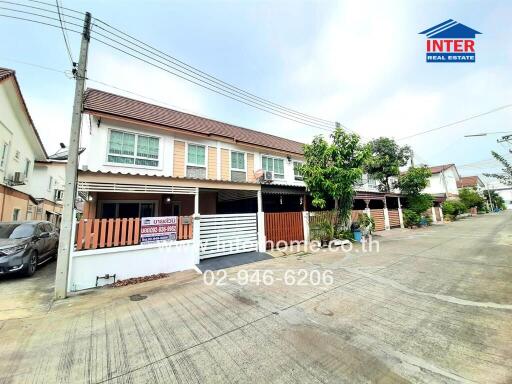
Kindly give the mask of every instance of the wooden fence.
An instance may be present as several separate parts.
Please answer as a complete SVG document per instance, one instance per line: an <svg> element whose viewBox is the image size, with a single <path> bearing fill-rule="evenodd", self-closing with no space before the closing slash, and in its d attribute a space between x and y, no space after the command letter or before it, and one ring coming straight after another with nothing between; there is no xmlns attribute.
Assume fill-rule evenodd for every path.
<svg viewBox="0 0 512 384"><path fill-rule="evenodd" d="M393 228L400 227L400 218L398 209L388 209L389 219L390 227Z"/></svg>
<svg viewBox="0 0 512 384"><path fill-rule="evenodd" d="M381 231L385 229L384 209L370 209L370 214L373 219L374 219L375 225L375 230L377 231Z"/></svg>
<svg viewBox="0 0 512 384"><path fill-rule="evenodd" d="M91 249L136 245L140 243L140 218L124 218L122 219L82 219L77 224L75 242L77 251ZM192 238L193 218L178 217L177 240L187 240Z"/></svg>
<svg viewBox="0 0 512 384"><path fill-rule="evenodd" d="M264 213L265 221L265 233L267 244L267 248L270 248L271 242L275 245L279 242L285 242L288 244L292 242L299 241L299 242L304 241L303 219L302 212L281 212L277 213Z"/></svg>

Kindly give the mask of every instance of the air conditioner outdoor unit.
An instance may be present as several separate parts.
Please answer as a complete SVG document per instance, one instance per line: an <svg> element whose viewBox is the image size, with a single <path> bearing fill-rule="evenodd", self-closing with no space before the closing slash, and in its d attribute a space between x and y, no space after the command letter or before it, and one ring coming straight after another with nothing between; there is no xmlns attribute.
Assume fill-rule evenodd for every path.
<svg viewBox="0 0 512 384"><path fill-rule="evenodd" d="M274 178L274 172L272 171L264 171L263 178L263 180L268 181L272 181Z"/></svg>
<svg viewBox="0 0 512 384"><path fill-rule="evenodd" d="M15 172L14 175L13 179L13 183L17 185L24 184L25 182L25 177L24 173L20 172Z"/></svg>

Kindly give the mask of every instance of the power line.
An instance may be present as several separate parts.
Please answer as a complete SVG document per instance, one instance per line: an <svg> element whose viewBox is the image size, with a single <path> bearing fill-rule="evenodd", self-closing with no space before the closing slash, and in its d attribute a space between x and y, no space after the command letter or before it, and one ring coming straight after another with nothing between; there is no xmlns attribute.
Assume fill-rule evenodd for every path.
<svg viewBox="0 0 512 384"><path fill-rule="evenodd" d="M402 140L414 137L435 131L456 125L460 124L473 119L477 118L503 110L512 107L512 104L507 104L502 106L501 106L482 113L475 115L469 117L458 121L454 122L438 127L417 133L397 139L398 140Z"/></svg>
<svg viewBox="0 0 512 384"><path fill-rule="evenodd" d="M334 121L330 121L325 119L315 117L275 103L246 91L236 86L226 82L184 62L128 34L100 19L94 17L94 20L108 28L103 27L97 23L93 23L93 25L114 36L124 41L158 57L166 59L173 64L213 82L225 88L228 88L244 95L252 99L254 99L274 107L283 111L298 115L313 122L327 123L330 127L334 126ZM46 2L34 0L29 1L53 7L56 5ZM68 8L60 7L64 9L79 13L78 11ZM106 38L108 36L100 35ZM110 31L112 30L120 34ZM130 41L123 37L127 37Z"/></svg>
<svg viewBox="0 0 512 384"><path fill-rule="evenodd" d="M141 46L121 37L122 42L99 32L95 31L96 34L109 41L109 42L93 37L97 41L132 57L204 88L255 108L298 123L325 130L332 132L334 126L329 124L327 120L319 121L309 115L304 114L265 100L256 96L245 96L251 94L242 90L241 92L231 90L233 89L240 89L230 85L219 87L217 83L222 84L222 81L210 76L214 81L209 79L204 76L194 76L199 70L192 67L196 72L185 71L159 60L123 43L124 42L135 46L148 52L152 55L162 58L162 56L151 51ZM30 12L16 10L14 11L30 14L34 16L48 18L46 19L58 20L51 17ZM31 0L35 2L55 7L55 5L39 1ZM125 48L126 50L108 43L112 42ZM95 26L106 31L108 31L97 24ZM98 21L112 28L107 24L99 19ZM175 64L165 57L165 61ZM187 69L187 65L183 63L182 67ZM178 60L171 56L163 54L173 59ZM48 13L53 11L42 9ZM182 73L183 75L177 74L175 71ZM154 62L161 64L157 66ZM69 23L78 26L77 24Z"/></svg>
<svg viewBox="0 0 512 384"><path fill-rule="evenodd" d="M63 15L61 15L59 4L59 0L56 0L57 12L58 12L59 20L65 44L70 61L71 66L73 66L74 62L72 53L71 48L68 41L67 33L64 28L63 21Z"/></svg>

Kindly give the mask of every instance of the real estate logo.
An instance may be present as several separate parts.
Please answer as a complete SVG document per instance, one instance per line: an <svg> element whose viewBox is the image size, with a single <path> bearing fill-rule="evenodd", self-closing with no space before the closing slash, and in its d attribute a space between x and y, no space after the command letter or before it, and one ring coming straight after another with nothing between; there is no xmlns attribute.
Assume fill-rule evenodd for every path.
<svg viewBox="0 0 512 384"><path fill-rule="evenodd" d="M446 21L419 33L427 36L426 47L426 62L442 63L469 62L475 62L475 36L482 33L451 19L450 19Z"/></svg>

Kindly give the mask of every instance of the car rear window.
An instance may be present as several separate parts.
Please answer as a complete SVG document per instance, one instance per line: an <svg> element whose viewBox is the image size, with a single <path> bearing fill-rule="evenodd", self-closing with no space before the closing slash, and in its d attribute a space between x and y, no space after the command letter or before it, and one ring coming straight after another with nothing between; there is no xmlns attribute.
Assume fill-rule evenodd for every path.
<svg viewBox="0 0 512 384"><path fill-rule="evenodd" d="M10 224L0 223L0 238L5 239L15 239L28 237L33 236L34 230L34 224L22 224L24 223L16 224Z"/></svg>

